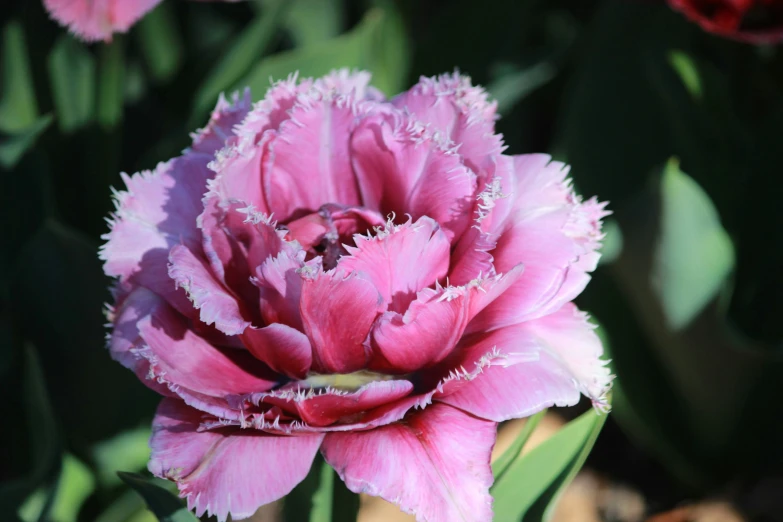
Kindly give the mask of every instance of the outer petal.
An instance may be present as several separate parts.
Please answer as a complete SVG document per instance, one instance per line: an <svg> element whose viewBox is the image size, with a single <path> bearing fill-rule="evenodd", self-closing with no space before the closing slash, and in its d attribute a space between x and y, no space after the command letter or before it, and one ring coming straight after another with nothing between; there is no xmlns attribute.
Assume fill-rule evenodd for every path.
<svg viewBox="0 0 783 522"><path fill-rule="evenodd" d="M231 104L227 101L223 93L220 94L217 105L213 111L207 126L192 134L193 142L191 151L212 155L224 147L226 140L234 135L234 128L244 120L252 105L250 91L248 87L240 98L239 93L234 93Z"/></svg>
<svg viewBox="0 0 783 522"><path fill-rule="evenodd" d="M113 32L125 32L140 18L158 4L162 0L44 0L45 5L51 16L61 24L67 26L74 33L85 40L110 40Z"/></svg>
<svg viewBox="0 0 783 522"><path fill-rule="evenodd" d="M358 235L355 238L356 247L346 247L351 256L342 256L338 264L339 268L349 272L359 271L364 273L378 289L391 310L403 313L415 298L417 292L434 284L445 277L448 269L450 244L447 237L435 221L427 217L422 217L415 223L407 223L399 226L389 225L386 230L368 239Z"/></svg>
<svg viewBox="0 0 783 522"><path fill-rule="evenodd" d="M603 210L604 205L592 200L584 203L576 196L565 178L567 171L563 163L551 162L549 156L536 154L514 157L517 185L508 193L514 204L503 224L493 224L500 235L496 247L492 252L497 272L506 272L520 264L524 264L524 273L520 279L483 311L470 326L470 331L480 331L517 323L539 317L556 310L580 293L589 279L585 271L594 269L597 258L595 251L601 243L600 220L608 213Z"/></svg>
<svg viewBox="0 0 783 522"><path fill-rule="evenodd" d="M602 351L600 342L583 314L579 313L573 305L567 305L557 312L541 319L502 329L467 340L460 350L464 359L461 365L473 376L453 393L436 394L435 399L489 420L499 421L529 416L549 406L569 406L577 403L581 392L602 405L611 380L609 372L600 358ZM493 356L495 360L478 372L473 371L485 363L487 354Z"/></svg>
<svg viewBox="0 0 783 522"><path fill-rule="evenodd" d="M301 312L305 331L310 339L314 350L314 369L320 373L348 373L364 368L368 358L365 352L364 342L375 319L384 307L382 297L372 283L355 273L346 276L341 272L327 272L305 281L302 289L301 302Z"/></svg>
<svg viewBox="0 0 783 522"><path fill-rule="evenodd" d="M187 498L189 509L194 509L198 517L206 513L222 522L230 515L235 520L250 517L260 506L283 497L305 478L323 438L323 434L313 434L290 437L270 435L258 431L229 428L197 431L203 415L178 400L164 398L153 422L153 434L150 440L152 452L148 470L157 476L174 480L177 484L182 496Z"/></svg>
<svg viewBox="0 0 783 522"><path fill-rule="evenodd" d="M502 136L495 134L494 123L496 119L496 102L489 102L483 88L471 85L471 78L456 73L430 78L422 77L417 85L396 97L392 102L396 107L405 109L414 115L416 119L437 129L453 143L459 145L459 153L465 160L467 165L477 172L484 170L496 155L502 152Z"/></svg>
<svg viewBox="0 0 783 522"><path fill-rule="evenodd" d="M496 423L481 420L444 405L435 405L408 416L404 423L395 423L369 431L346 433L328 433L324 441L322 451L327 462L332 465L351 491L378 496L395 503L405 512L415 513L418 521L437 522L467 521L488 522L492 519L491 498L488 490L493 481L489 463L496 432Z"/></svg>
<svg viewBox="0 0 783 522"><path fill-rule="evenodd" d="M427 215L438 222L452 241L460 236L469 225L471 220L470 211L476 187L476 177L461 161L459 155L445 142L403 114L395 112L366 117L353 134L351 145L353 166L358 180L361 196L365 206L380 209L381 213L409 214L414 220Z"/></svg>

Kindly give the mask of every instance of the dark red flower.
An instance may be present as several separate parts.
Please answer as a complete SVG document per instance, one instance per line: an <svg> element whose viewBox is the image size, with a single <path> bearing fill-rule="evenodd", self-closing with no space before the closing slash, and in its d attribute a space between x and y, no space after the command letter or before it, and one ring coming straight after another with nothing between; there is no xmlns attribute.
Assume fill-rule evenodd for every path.
<svg viewBox="0 0 783 522"><path fill-rule="evenodd" d="M767 44L780 42L783 38L783 0L667 0L670 6L698 24L706 31L729 38L753 44Z"/></svg>

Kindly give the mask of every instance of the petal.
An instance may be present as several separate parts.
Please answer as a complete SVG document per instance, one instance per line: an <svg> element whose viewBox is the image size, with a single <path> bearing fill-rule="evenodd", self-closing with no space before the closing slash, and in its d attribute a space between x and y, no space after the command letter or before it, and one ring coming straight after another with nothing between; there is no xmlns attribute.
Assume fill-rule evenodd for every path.
<svg viewBox="0 0 783 522"><path fill-rule="evenodd" d="M284 251L274 257L269 257L262 265L257 268L254 284L260 289L260 309L265 324L280 323L299 329L303 327L300 309L301 292L303 284L302 277L299 272L306 266L304 250L294 253L290 251ZM316 270L318 260L306 264Z"/></svg>
<svg viewBox="0 0 783 522"><path fill-rule="evenodd" d="M529 322L493 331L466 342L460 350L464 358L461 365L474 375L453 393L436 394L436 399L486 419L498 421L529 416L549 406L569 406L578 403L580 391L602 406L612 378L602 359L602 345L585 316L569 303L554 314ZM473 371L485 362L487 354L496 354L500 359L477 372Z"/></svg>
<svg viewBox="0 0 783 522"><path fill-rule="evenodd" d="M321 92L315 88L300 98L290 112L290 119L282 123L276 137L269 144L269 161L264 166L264 190L270 210L281 220L286 220L296 212L314 211L327 203L338 203L350 206L359 205L358 187L350 164L349 139L357 119L352 99Z"/></svg>
<svg viewBox="0 0 783 522"><path fill-rule="evenodd" d="M377 287L391 311L404 312L420 290L434 284L445 277L448 269L450 244L447 237L434 220L423 217L414 223L410 222L396 226L391 224L383 231L372 237L355 236L355 247L345 247L351 255L340 257L338 267L348 272L360 271Z"/></svg>
<svg viewBox="0 0 783 522"><path fill-rule="evenodd" d="M333 391L316 395L297 402L297 410L303 420L313 426L327 426L347 417L355 416L378 407L392 403L409 395L413 389L412 382L405 380L371 382L352 393L341 393Z"/></svg>
<svg viewBox="0 0 783 522"><path fill-rule="evenodd" d="M61 24L66 26L75 34L84 40L90 41L97 40L110 40L113 32L125 32L139 19L158 4L162 0L139 0L127 1L105 0L44 0L45 5L51 16Z"/></svg>
<svg viewBox="0 0 783 522"><path fill-rule="evenodd" d="M301 297L301 313L305 331L312 343L314 354L313 366L315 371L321 373L349 373L364 368L367 362L367 356L364 345L371 326L380 312L384 309L383 298L371 282L361 277L355 272L346 277L342 272L326 272L304 281Z"/></svg>
<svg viewBox="0 0 783 522"><path fill-rule="evenodd" d="M434 405L408 416L404 423L395 423L368 431L344 433L329 433L324 440L322 450L325 459L337 472L351 491L381 497L398 505L404 512L416 514L417 520L430 522L473 521L489 522L492 518L491 499L489 488L493 481L490 465L490 455L496 434L496 424L472 417L448 406Z"/></svg>
<svg viewBox="0 0 783 522"><path fill-rule="evenodd" d="M501 153L503 147L501 135L495 134L494 126L497 103L488 101L486 92L479 86L473 86L469 77L456 73L430 78L422 77L417 85L394 98L392 102L396 107L407 110L420 122L430 125L459 147L459 152L468 166L476 172L483 170L492 159Z"/></svg>
<svg viewBox="0 0 783 522"><path fill-rule="evenodd" d="M596 259L595 250L601 245L600 220L607 214L603 209L603 205L593 200L583 203L573 192L566 179L567 170L563 164L551 161L547 155L527 155L514 157L517 185L509 195L514 204L504 224L499 226L500 234L496 247L492 252L497 272L505 272L520 264L524 264L524 273L521 278L482 312L471 325L471 331L487 330L541 317L556 310L580 293L588 279L586 270L593 270Z"/></svg>
<svg viewBox="0 0 783 522"><path fill-rule="evenodd" d="M323 434L312 434L289 437L270 435L258 431L227 428L198 431L202 416L199 412L174 399L163 399L153 422L153 432L150 442L152 453L148 468L154 475L175 481L182 496L187 498L188 508L195 511L197 516L213 515L222 522L229 516L236 520L250 517L261 506L283 497L305 478L323 438Z"/></svg>
<svg viewBox="0 0 783 522"><path fill-rule="evenodd" d="M229 335L236 335L242 333L251 323L243 312L240 303L226 288L217 281L203 261L194 255L192 251L183 245L176 245L171 251L169 258L169 275L178 286L184 289L196 309L200 310L200 319L207 324L214 324L217 329Z"/></svg>
<svg viewBox="0 0 783 522"><path fill-rule="evenodd" d="M299 331L283 324L276 323L262 328L249 327L241 336L246 347L255 357L264 362L272 369L289 377L297 379L301 379L306 376L312 364L312 350L309 340L306 335Z"/></svg>
<svg viewBox="0 0 783 522"><path fill-rule="evenodd" d="M242 122L250 110L252 105L249 87L240 98L239 93L234 93L230 104L221 92L216 106L207 125L202 129L192 134L193 140L191 150L205 154L212 155L224 147L227 139L234 135L234 127Z"/></svg>
<svg viewBox="0 0 783 522"><path fill-rule="evenodd" d="M202 210L201 198L205 191L207 180L214 174L206 167L210 157L203 154L190 153L158 165L154 171L145 171L132 176L122 175L128 191L116 193L116 210L110 222L111 230L102 237L108 241L101 247L100 256L104 261L104 270L107 275L119 278L122 285L144 286L165 298L181 312L187 314L192 308L181 290L177 291L167 273L168 252L174 245L183 244L200 252L201 234L196 225L196 219Z"/></svg>
<svg viewBox="0 0 783 522"><path fill-rule="evenodd" d="M375 370L402 373L414 371L439 362L451 352L461 337L469 318L469 299L468 290L462 289L447 288L440 291L428 289L423 290L404 315L393 312L385 312L374 325L371 334L371 344L374 356L371 366Z"/></svg>
<svg viewBox="0 0 783 522"><path fill-rule="evenodd" d="M450 241L460 236L470 224L470 210L476 186L475 175L461 163L460 156L435 136L400 113L388 113L365 118L354 132L351 142L352 159L364 205L371 208L379 208L382 214L408 214L415 220L423 216L427 216L440 223Z"/></svg>
<svg viewBox="0 0 783 522"><path fill-rule="evenodd" d="M229 396L265 391L278 384L278 376L244 349L217 348L189 330L184 320L169 307L152 316L147 316L138 322L138 329L146 345L145 350L139 350L139 354L150 362L150 373L193 406L223 416L237 416L232 412L225 413L225 401L205 401L210 404L202 404L204 397L223 399ZM219 405L220 411L215 412L211 405Z"/></svg>

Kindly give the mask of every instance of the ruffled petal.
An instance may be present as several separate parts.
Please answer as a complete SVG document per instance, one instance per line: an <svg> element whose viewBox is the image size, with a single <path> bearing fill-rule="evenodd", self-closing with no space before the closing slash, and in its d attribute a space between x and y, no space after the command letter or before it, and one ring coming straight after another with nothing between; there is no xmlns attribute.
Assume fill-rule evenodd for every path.
<svg viewBox="0 0 783 522"><path fill-rule="evenodd" d="M110 40L113 32L125 32L139 19L158 4L162 0L44 0L44 4L52 17L82 39L87 41L102 40Z"/></svg>
<svg viewBox="0 0 783 522"><path fill-rule="evenodd" d="M227 140L234 135L234 128L243 121L252 107L252 103L249 89L248 87L240 98L239 93L234 93L231 104L227 101L223 93L220 94L217 104L211 115L209 122L205 127L192 134L193 143L191 147L191 151L212 155L224 147Z"/></svg>
<svg viewBox="0 0 783 522"><path fill-rule="evenodd" d="M435 221L427 217L423 217L414 223L409 222L398 226L389 223L386 229L369 238L355 235L355 247L345 247L350 255L341 257L337 267L348 272L361 271L377 288L392 311L404 313L419 291L434 284L445 277L448 269L450 244L448 239Z"/></svg>
<svg viewBox="0 0 783 522"><path fill-rule="evenodd" d="M188 506L198 516L204 515L215 516L222 522L230 515L235 520L248 518L261 506L285 496L307 475L323 438L322 434L304 434L292 437L270 435L259 431L228 428L198 431L203 414L174 399L163 399L153 422L153 432L150 442L152 453L148 468L154 475L175 481L182 496L187 498Z"/></svg>
<svg viewBox="0 0 783 522"><path fill-rule="evenodd" d="M476 418L444 405L435 405L409 415L403 423L395 423L368 431L345 433L328 433L324 440L322 450L325 459L337 472L351 491L381 497L396 504L405 512L415 514L418 521L435 522L469 521L474 522L489 522L492 518L491 498L489 488L493 481L490 465L490 453L495 441L496 424Z"/></svg>
<svg viewBox="0 0 783 522"><path fill-rule="evenodd" d="M381 213L409 214L414 220L425 215L437 221L451 241L460 236L469 226L471 219L470 211L476 186L476 175L461 162L460 157L453 149L414 121L399 113L383 113L365 118L358 126L351 139L352 161L363 203L367 207L380 209Z"/></svg>
<svg viewBox="0 0 783 522"><path fill-rule="evenodd" d="M429 78L421 77L419 83L393 99L392 104L413 114L417 120L429 126L441 133L454 144L459 146L459 153L464 159L465 163L477 173L487 168L493 157L499 155L503 148L502 137L495 133L494 123L497 118L496 111L497 103L488 101L487 93L479 86L473 86L470 78L456 73Z"/></svg>
<svg viewBox="0 0 783 522"><path fill-rule="evenodd" d="M602 407L612 378L601 357L602 347L585 315L577 310L575 306L568 304L558 311L543 318L466 339L459 349L463 361L448 361L453 365L464 367L469 377L462 384L435 396L435 400L446 403L488 420L501 421L529 416L545 408L553 406L570 406L577 403L582 392L597 404Z"/></svg>
<svg viewBox="0 0 783 522"><path fill-rule="evenodd" d="M346 276L343 272L324 272L311 279L305 279L301 297L301 313L305 331L311 341L313 348L313 369L320 373L349 373L364 368L368 359L364 344L372 324L385 307L382 297L372 283L355 272Z"/></svg>

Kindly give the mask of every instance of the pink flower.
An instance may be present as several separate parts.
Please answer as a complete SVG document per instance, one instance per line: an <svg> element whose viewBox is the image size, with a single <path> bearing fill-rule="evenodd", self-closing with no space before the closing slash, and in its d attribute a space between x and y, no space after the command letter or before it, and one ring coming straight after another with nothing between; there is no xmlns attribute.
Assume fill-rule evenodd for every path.
<svg viewBox="0 0 783 522"><path fill-rule="evenodd" d="M223 519L249 517L259 506L282 497L306 476L318 449L352 491L381 496L426 521L491 520L492 514L490 454L498 422L530 415L550 405L575 405L582 393L602 405L610 382L600 343L586 317L570 301L581 292L597 262L604 204L581 200L569 186L566 167L544 155L504 156L501 137L494 132L495 106L469 79L456 74L423 79L412 89L388 101L368 84L369 74L340 71L316 80L291 78L272 86L264 99L251 107L248 96L220 101L206 128L194 135L193 146L181 156L124 180L128 190L117 195L117 210L101 254L107 274L118 278L110 348L112 355L165 397L154 420L150 469L155 475L176 481L190 508Z"/></svg>
<svg viewBox="0 0 783 522"><path fill-rule="evenodd" d="M87 41L104 40L109 41L113 33L117 32L124 33L138 20L160 3L161 0L43 0L45 6L52 18L62 25L67 26L71 31L82 39Z"/></svg>

